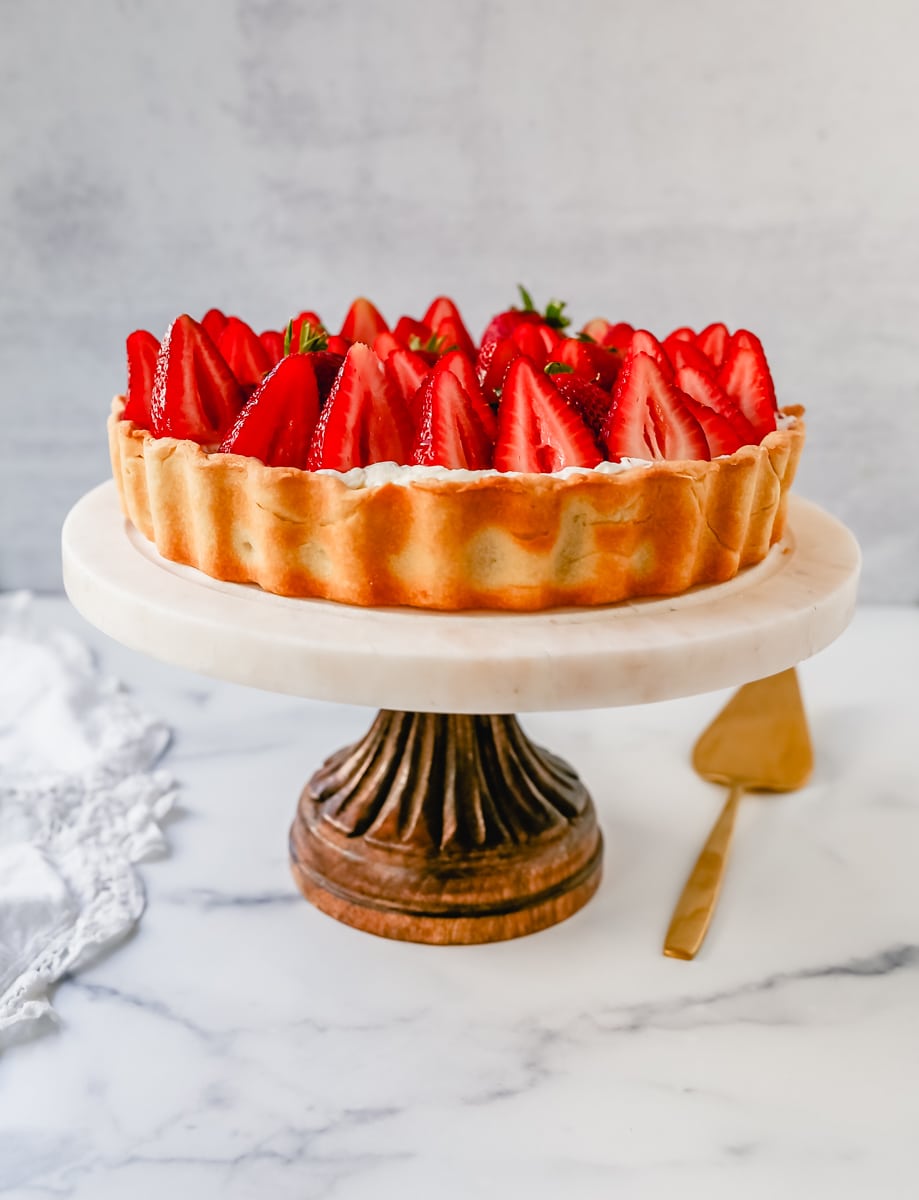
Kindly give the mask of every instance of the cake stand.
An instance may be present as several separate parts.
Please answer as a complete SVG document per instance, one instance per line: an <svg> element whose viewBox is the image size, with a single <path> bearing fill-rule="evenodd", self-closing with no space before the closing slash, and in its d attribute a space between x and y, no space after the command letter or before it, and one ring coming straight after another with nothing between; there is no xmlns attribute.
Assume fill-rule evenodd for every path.
<svg viewBox="0 0 919 1200"><path fill-rule="evenodd" d="M497 941L542 929L576 912L596 890L601 875L602 843L591 798L570 765L527 740L513 713L640 704L737 685L784 670L819 651L841 633L853 615L860 554L851 532L815 505L792 498L787 534L762 563L724 584L700 588L674 598L538 613L443 613L409 609L367 609L323 601L282 598L248 585L228 584L164 559L122 516L113 482L87 493L67 516L62 535L65 587L77 610L111 637L157 658L237 683L316 699L376 706L381 710L364 739L333 754L310 779L301 796L289 840L293 873L302 892L319 908L344 922L382 936L438 944Z"/></svg>

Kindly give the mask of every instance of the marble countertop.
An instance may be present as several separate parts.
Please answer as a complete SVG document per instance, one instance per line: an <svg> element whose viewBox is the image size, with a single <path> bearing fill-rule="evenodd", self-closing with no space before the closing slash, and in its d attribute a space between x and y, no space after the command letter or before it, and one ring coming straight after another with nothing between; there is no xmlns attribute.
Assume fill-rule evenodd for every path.
<svg viewBox="0 0 919 1200"><path fill-rule="evenodd" d="M246 690L149 661L94 632L61 599L40 601L41 617L76 630L176 733L166 764L182 783L181 804L168 826L171 857L142 867L149 907L130 941L57 989L58 1031L9 1051L0 1062L0 1197L271 1199L275 1200L510 1197L592 1200L599 1197L912 1197L919 1194L919 765L919 610L864 608L841 640L800 669L818 762L812 784L795 795L745 799L721 907L701 955L693 964L664 959L659 948L675 897L724 797L687 766L692 742L730 692L630 709L527 715L526 732L573 762L595 797L606 841L605 877L597 897L570 921L526 939L482 947L431 948L379 940L333 922L300 899L287 871L286 838L300 786L326 753L365 732L371 712Z"/></svg>

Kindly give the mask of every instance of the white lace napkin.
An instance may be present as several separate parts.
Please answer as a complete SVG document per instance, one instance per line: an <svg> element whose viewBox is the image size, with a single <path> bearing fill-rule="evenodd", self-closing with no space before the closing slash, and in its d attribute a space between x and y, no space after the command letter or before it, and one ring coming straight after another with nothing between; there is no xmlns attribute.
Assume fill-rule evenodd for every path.
<svg viewBox="0 0 919 1200"><path fill-rule="evenodd" d="M174 797L174 783L165 772L150 770L169 742L168 727L146 714L113 680L100 675L86 646L69 633L39 629L28 594L0 595L0 1047L38 1030L53 1015L47 989L63 974L85 964L132 928L145 907L144 891L132 864L164 852L166 843L157 822L168 812Z"/></svg>

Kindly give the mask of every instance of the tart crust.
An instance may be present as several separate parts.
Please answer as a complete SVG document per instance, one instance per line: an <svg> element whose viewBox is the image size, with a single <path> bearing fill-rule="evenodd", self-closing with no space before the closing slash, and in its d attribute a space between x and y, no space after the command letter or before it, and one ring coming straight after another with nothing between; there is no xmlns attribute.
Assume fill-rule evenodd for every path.
<svg viewBox="0 0 919 1200"><path fill-rule="evenodd" d="M155 437L122 418L125 398L116 396L108 426L113 471L125 515L163 556L229 582L252 583L280 595L320 598L364 606L404 605L442 610L493 609L532 611L561 606L599 605L641 597L678 594L695 585L722 582L763 559L784 530L788 494L805 440L802 408L783 409L794 421L766 436L762 443L711 461L661 461L612 474L576 473L564 478L545 475L489 475L462 481L439 478L352 488L337 475L266 466L257 460L233 454L210 453L191 441Z"/></svg>

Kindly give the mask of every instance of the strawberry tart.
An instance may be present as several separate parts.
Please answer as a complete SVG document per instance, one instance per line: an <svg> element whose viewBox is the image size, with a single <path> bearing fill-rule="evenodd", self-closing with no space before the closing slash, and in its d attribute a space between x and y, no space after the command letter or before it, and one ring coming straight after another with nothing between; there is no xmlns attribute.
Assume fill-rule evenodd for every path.
<svg viewBox="0 0 919 1200"><path fill-rule="evenodd" d="M438 297L420 319L402 317L391 328L368 299L354 301L337 335L313 312L302 312L282 331L255 332L244 321L212 309L198 321L181 314L161 340L140 329L127 337L128 393L115 399L108 427L112 464L125 516L167 557L223 580L255 584L274 593L364 605L403 605L444 610L482 609L531 610L678 594L695 585L721 582L762 559L783 533L787 496L805 437L802 409L778 409L768 364L757 336L716 323L698 332L682 327L660 341L646 330L597 318L573 334L561 303L552 302L540 313L522 288L520 305L494 316L477 345L453 301Z"/></svg>

